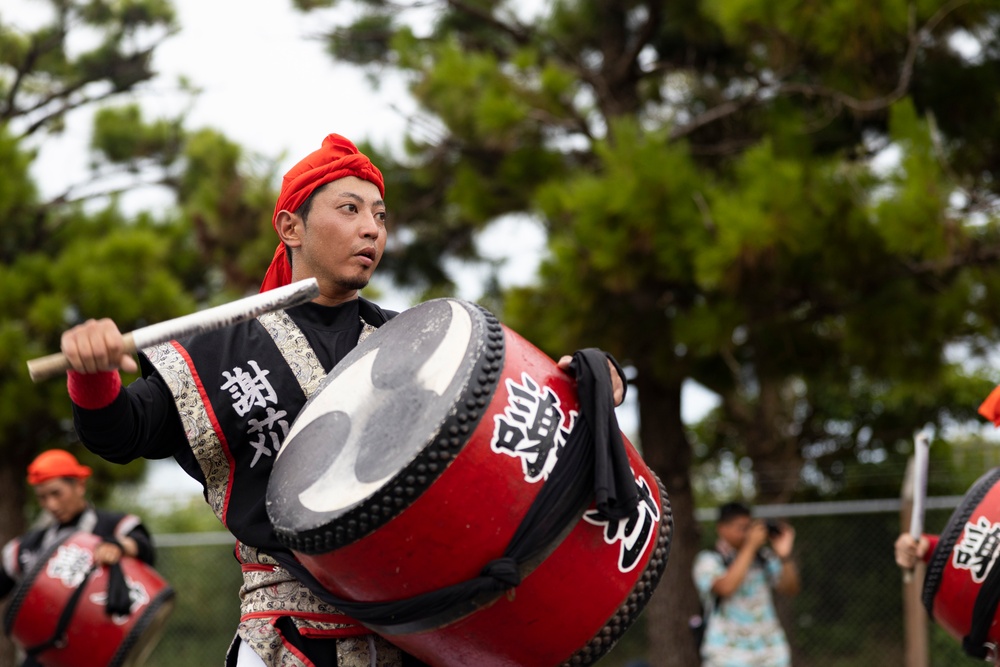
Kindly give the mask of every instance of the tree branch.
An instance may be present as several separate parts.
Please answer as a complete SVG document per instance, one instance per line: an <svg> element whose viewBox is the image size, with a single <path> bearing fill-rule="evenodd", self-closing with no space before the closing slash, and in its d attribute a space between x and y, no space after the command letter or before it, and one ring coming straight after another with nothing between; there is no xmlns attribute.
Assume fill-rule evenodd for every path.
<svg viewBox="0 0 1000 667"><path fill-rule="evenodd" d="M902 262L909 272L915 275L934 275L952 272L958 269L974 266L989 266L996 265L1000 259L1000 244L986 244L973 243L963 252L953 253L942 259L934 259L917 262Z"/></svg>
<svg viewBox="0 0 1000 667"><path fill-rule="evenodd" d="M952 0L941 8L918 30L914 28L914 6L910 7L910 27L908 31L908 45L903 60L898 81L893 90L879 97L863 100L823 85L795 83L781 81L772 85L764 84L743 98L724 102L699 115L690 123L680 128L675 128L671 135L672 139L681 138L708 124L734 114L746 108L764 103L776 95L793 94L828 98L838 105L862 113L868 113L886 108L903 97L912 83L914 65L923 39L934 31L946 16L971 0ZM665 66L659 64L643 73L647 76L652 72L664 71Z"/></svg>
<svg viewBox="0 0 1000 667"><path fill-rule="evenodd" d="M62 193L42 204L43 209L53 208L88 201L95 199L114 196L131 192L138 188L149 187L172 187L172 181L168 178L158 178L151 180L136 180L127 185L102 190L80 195L73 195L73 190L78 190L87 183L70 186ZM96 183L100 179L93 179L88 183Z"/></svg>
<svg viewBox="0 0 1000 667"><path fill-rule="evenodd" d="M496 18L492 13L470 5L462 0L446 0L446 4L456 10L472 17L511 36L518 44L523 45L531 43L532 33L525 27L516 23L512 25L504 22Z"/></svg>
<svg viewBox="0 0 1000 667"><path fill-rule="evenodd" d="M16 111L16 97L23 83L33 70L35 64L41 56L43 52L52 48L53 44L59 44L65 37L65 32L61 31L54 33L42 43L32 35L31 46L21 66L17 68L15 79L7 95L6 108L2 116L3 120L9 120L18 115L22 115L25 111Z"/></svg>
<svg viewBox="0 0 1000 667"><path fill-rule="evenodd" d="M715 106L698 115L690 122L681 127L674 127L670 133L670 139L674 140L682 138L709 124L738 112L743 109L760 103L760 98L755 94L735 100L730 100Z"/></svg>
<svg viewBox="0 0 1000 667"><path fill-rule="evenodd" d="M663 8L663 3L654 1L647 3L648 16L641 28L637 32L631 48L624 52L619 60L616 74L619 79L625 78L630 70L632 64L637 62L639 55L655 34L662 22ZM639 79L644 75L640 71Z"/></svg>

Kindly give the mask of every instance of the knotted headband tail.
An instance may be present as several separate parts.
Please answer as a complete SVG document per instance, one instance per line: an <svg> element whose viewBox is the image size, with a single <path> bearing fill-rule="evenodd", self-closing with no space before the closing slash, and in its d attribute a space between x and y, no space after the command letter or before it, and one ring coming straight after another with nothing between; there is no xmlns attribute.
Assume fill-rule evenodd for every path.
<svg viewBox="0 0 1000 667"><path fill-rule="evenodd" d="M995 426L1000 427L1000 386L996 386L979 407L978 412L985 418L993 422Z"/></svg>

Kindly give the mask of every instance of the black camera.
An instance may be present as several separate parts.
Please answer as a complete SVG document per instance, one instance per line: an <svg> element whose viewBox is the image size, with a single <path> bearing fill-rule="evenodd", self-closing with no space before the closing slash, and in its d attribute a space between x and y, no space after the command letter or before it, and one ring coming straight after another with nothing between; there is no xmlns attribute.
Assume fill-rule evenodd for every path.
<svg viewBox="0 0 1000 667"><path fill-rule="evenodd" d="M765 522L769 536L772 538L779 536L783 531L781 525L777 520L769 519Z"/></svg>

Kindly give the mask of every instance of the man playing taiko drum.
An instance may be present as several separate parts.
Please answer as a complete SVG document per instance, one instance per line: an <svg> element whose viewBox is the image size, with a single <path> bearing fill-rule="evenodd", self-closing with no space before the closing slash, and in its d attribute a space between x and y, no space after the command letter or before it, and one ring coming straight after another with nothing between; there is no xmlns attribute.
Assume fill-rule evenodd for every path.
<svg viewBox="0 0 1000 667"><path fill-rule="evenodd" d="M386 244L386 209L382 174L348 139L331 133L320 147L286 173L272 220L280 241L260 291L316 277L321 295L312 302L217 331L149 348L140 356L143 378L123 389L117 369L136 371L135 360L123 354L124 342L116 325L110 320L89 321L64 333L61 349L73 366L67 379L78 432L89 449L111 461L126 462L138 457L159 458L173 456L187 473L204 485L207 502L237 539L236 554L244 569L240 623L226 665L311 665L357 667L422 664L323 602L321 587L274 535L263 501L274 457L294 418L329 370L365 337L395 315L358 296L380 261ZM616 405L622 401L625 385L617 372L612 373ZM571 357L562 358L559 365L567 368Z"/></svg>

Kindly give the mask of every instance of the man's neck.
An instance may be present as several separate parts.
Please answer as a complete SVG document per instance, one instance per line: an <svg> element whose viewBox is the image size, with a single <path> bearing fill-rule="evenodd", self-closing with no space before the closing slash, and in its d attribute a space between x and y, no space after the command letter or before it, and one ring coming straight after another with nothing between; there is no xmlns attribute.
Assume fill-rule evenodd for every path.
<svg viewBox="0 0 1000 667"><path fill-rule="evenodd" d="M60 527L74 525L79 522L81 517L87 509L89 505L85 505L74 513L70 519L65 522L59 524Z"/></svg>

